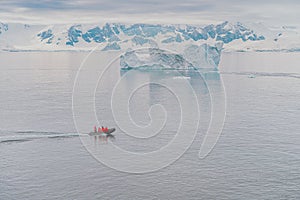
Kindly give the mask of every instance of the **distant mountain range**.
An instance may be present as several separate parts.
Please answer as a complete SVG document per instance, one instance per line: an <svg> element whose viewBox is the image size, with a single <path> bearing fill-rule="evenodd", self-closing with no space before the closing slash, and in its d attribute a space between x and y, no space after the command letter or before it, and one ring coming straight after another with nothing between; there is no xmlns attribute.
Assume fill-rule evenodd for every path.
<svg viewBox="0 0 300 200"><path fill-rule="evenodd" d="M215 46L218 43L223 43L223 50L228 51L296 51L300 50L300 38L299 29L296 27L285 26L276 28L273 27L269 28L261 24L255 24L245 25L239 22L235 23L225 22L215 25L213 24L200 26L194 25L172 25L150 24L131 24L109 23L101 25L87 24L65 25L39 25L17 24L10 24L0 23L0 50L5 51L40 51L75 50L90 50L98 46L102 51L121 50L125 50L130 48L147 47L157 48L155 47L177 50L182 50L191 45L198 45L207 44Z"/></svg>

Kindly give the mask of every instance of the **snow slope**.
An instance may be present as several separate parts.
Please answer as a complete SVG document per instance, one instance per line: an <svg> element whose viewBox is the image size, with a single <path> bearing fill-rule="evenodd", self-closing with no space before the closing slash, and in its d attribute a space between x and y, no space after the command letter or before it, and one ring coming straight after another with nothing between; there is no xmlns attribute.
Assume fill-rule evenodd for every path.
<svg viewBox="0 0 300 200"><path fill-rule="evenodd" d="M97 46L102 50L106 51L119 50L124 50L131 48L149 47L154 48L158 47L182 52L189 46L206 44L214 46L217 43L223 42L223 51L299 51L300 47L300 28L291 26L268 27L261 23L248 23L246 25L239 22L231 23L227 21L219 24L212 24L199 26L193 25L173 25L151 24L120 24L116 23L96 24L78 24L44 25L10 24L0 23L0 50L13 51L22 51L26 50L41 51L74 50L90 50Z"/></svg>

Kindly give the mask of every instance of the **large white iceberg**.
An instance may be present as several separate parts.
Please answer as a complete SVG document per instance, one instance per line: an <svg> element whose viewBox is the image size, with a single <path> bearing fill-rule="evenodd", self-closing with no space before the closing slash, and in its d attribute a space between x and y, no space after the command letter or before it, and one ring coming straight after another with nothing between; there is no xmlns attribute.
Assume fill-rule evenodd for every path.
<svg viewBox="0 0 300 200"><path fill-rule="evenodd" d="M219 63L221 54L222 44L218 44L215 46L211 46L204 44L199 46L195 45L192 45L186 48L182 54L172 52L164 50L157 48L149 48L133 50L129 50L120 56L120 63L121 69L154 69L169 70L173 69L182 70L193 70L203 68L217 68Z"/></svg>
<svg viewBox="0 0 300 200"><path fill-rule="evenodd" d="M120 64L122 69L157 69L161 70L168 69L168 70L175 69L185 69L183 70L195 69L193 65L185 59L182 55L166 51L161 49L155 48L143 48L145 49L130 50L120 56Z"/></svg>

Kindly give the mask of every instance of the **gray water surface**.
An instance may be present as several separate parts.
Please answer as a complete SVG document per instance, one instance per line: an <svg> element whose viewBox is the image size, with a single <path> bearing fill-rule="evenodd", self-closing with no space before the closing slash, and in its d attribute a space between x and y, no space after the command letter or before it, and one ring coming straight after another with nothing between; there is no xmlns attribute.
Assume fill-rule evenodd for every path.
<svg viewBox="0 0 300 200"><path fill-rule="evenodd" d="M211 108L207 89L200 76L190 76L188 80L195 90L200 100L201 118L199 130L190 148L173 164L154 172L142 174L134 174L117 171L106 166L94 158L87 150L81 141L74 124L72 109L72 91L76 73L87 53L81 52L26 52L12 53L0 52L0 199L28 199L32 200L51 199L237 199L300 199L300 193L300 89L300 72L299 53L239 53L223 54L219 72L213 75L209 75L205 78L216 87L220 86L220 75L223 79L227 98L227 108L226 119L221 137L212 152L204 159L198 159L199 150L209 123ZM95 100L96 113L100 123L110 126L116 126L115 139L90 137L91 144L96 147L106 145L109 140L120 147L132 152L149 152L166 145L175 134L180 122L178 102L172 92L156 84L152 84L142 87L132 97L129 107L133 121L142 126L149 124L148 110L152 105L161 104L169 114L165 125L160 134L145 140L130 137L117 127L111 113L109 93L112 81L124 75L116 67L111 70L112 77L106 76L107 81L96 89ZM173 74L153 72L138 72L138 76L126 79L120 90L126 92L130 85L140 78L152 80L172 80L180 90L180 78L173 79ZM88 132L94 124L93 117L86 113L86 121L83 127ZM91 58L91 70L104 69L100 62ZM87 83L92 82L94 77L87 77ZM83 98L90 98L83 94ZM86 105L82 105L83 112ZM125 99L119 99L120 103Z"/></svg>

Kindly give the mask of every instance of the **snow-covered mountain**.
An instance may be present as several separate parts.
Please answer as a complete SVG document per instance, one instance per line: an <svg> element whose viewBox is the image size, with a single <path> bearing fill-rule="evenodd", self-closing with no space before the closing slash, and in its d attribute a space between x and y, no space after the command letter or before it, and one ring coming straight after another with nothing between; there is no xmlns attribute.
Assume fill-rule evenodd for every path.
<svg viewBox="0 0 300 200"><path fill-rule="evenodd" d="M8 24L0 23L0 34L8 30Z"/></svg>
<svg viewBox="0 0 300 200"><path fill-rule="evenodd" d="M106 51L115 50L125 50L129 48L148 47L154 48L159 47L183 52L188 46L195 45L209 44L213 46L217 43L224 43L223 47L225 51L268 51L277 50L275 51L285 50L292 51L300 49L300 42L299 29L296 27L285 26L277 28L271 27L270 29L262 24L247 24L247 26L239 22L235 23L231 23L227 21L219 24L202 25L172 25L150 24L130 24L108 23L101 25L87 24L65 25L42 25L10 24L0 23L0 49L10 51L35 50L45 50L49 51L64 50L90 50L97 46L102 50Z"/></svg>
<svg viewBox="0 0 300 200"><path fill-rule="evenodd" d="M210 25L202 27L191 26L189 25L183 26L165 25L135 24L127 26L122 24L108 24L108 23L101 27L97 26L91 28L87 28L80 25L71 26L67 31L67 35L61 36L58 35L50 28L37 34L41 41L45 40L49 44L56 43L54 44L59 44L62 38L66 39L65 45L76 46L79 41L89 43L93 42L98 43L120 43L124 42L120 38L128 37L136 45L143 45L147 43L154 45L156 45L153 40L160 39L158 42L165 43L179 43L190 40L196 42L196 41L212 39L226 43L228 43L234 40L241 39L244 41L251 40L253 41L266 39L261 35L259 36L239 23L233 25L225 21L224 23L216 25Z"/></svg>

